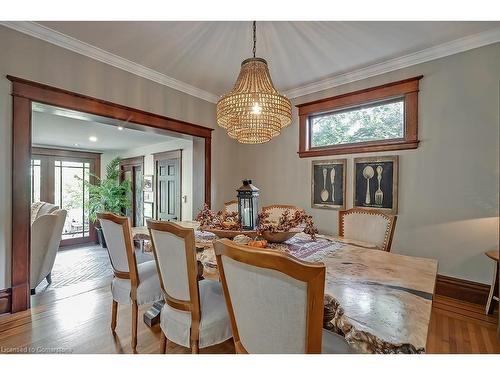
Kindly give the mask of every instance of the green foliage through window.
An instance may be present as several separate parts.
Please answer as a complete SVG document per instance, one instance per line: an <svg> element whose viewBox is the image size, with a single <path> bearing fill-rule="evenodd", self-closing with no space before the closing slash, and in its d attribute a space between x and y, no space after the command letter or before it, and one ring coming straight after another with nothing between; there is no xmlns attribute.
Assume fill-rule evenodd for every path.
<svg viewBox="0 0 500 375"><path fill-rule="evenodd" d="M404 98L399 98L385 102L345 109L319 115L314 115L309 118L311 129L311 147L319 147L364 142L404 138Z"/></svg>

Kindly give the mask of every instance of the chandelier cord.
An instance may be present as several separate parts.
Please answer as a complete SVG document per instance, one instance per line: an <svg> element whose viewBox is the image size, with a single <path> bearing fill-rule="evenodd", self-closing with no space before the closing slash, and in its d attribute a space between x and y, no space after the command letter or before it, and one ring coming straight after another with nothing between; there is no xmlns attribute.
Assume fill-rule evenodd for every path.
<svg viewBox="0 0 500 375"><path fill-rule="evenodd" d="M253 21L253 56L255 59L256 55L256 21Z"/></svg>

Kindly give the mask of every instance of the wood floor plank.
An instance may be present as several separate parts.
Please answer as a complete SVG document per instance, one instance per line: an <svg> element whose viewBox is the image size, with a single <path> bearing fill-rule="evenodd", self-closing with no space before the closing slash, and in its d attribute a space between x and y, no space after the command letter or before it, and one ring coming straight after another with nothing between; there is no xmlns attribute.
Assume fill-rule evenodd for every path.
<svg viewBox="0 0 500 375"><path fill-rule="evenodd" d="M476 332L475 328L473 324L469 322L466 323L466 324L469 337L470 337L471 347L471 353L476 354L482 353L481 352L477 338L476 336Z"/></svg>
<svg viewBox="0 0 500 375"><path fill-rule="evenodd" d="M450 352L450 334L448 317L441 314L440 316L441 318L441 328L442 326L441 334L442 346L439 352L444 353L446 353Z"/></svg>
<svg viewBox="0 0 500 375"><path fill-rule="evenodd" d="M484 341L486 347L487 353L493 353L495 352L493 343L490 340L490 338L488 334L488 330L484 327L480 327L482 337Z"/></svg>
<svg viewBox="0 0 500 375"><path fill-rule="evenodd" d="M462 353L470 353L472 352L470 336L468 331L466 322L462 320L461 320L459 321L458 321L460 328L460 334L462 338L462 343L461 347L462 349Z"/></svg>
<svg viewBox="0 0 500 375"><path fill-rule="evenodd" d="M478 305L479 309L478 308L472 309L468 307L463 309L461 305L453 305L448 302L444 304L440 302L435 302L437 303L433 303L433 307L452 312L455 312L461 315L482 321L486 323L495 324L497 323L498 315L486 315L482 306Z"/></svg>
<svg viewBox="0 0 500 375"><path fill-rule="evenodd" d="M429 330L427 344L427 349L428 351L433 349L437 347L438 343L438 338L436 333L436 329L437 325L436 324L437 318L435 314L431 312L431 316Z"/></svg>
<svg viewBox="0 0 500 375"><path fill-rule="evenodd" d="M434 311L438 312L444 316L455 319L461 319L467 321L472 321L479 325L492 328L496 327L496 323L494 324L488 321L487 321L473 317L470 317L466 315L462 314L458 311L456 311L444 310L439 307L433 307Z"/></svg>
<svg viewBox="0 0 500 375"><path fill-rule="evenodd" d="M448 320L449 330L449 335L450 351L454 353L459 353L458 350L457 339L456 335L455 324L456 320Z"/></svg>

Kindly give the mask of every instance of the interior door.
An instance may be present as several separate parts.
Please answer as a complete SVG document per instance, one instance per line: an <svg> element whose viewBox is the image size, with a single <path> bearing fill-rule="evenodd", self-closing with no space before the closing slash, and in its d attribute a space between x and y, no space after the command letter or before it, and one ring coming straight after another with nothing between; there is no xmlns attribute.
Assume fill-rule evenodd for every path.
<svg viewBox="0 0 500 375"><path fill-rule="evenodd" d="M156 160L157 202L157 216L158 220L173 221L181 220L181 157L175 157L173 158L164 158Z"/></svg>

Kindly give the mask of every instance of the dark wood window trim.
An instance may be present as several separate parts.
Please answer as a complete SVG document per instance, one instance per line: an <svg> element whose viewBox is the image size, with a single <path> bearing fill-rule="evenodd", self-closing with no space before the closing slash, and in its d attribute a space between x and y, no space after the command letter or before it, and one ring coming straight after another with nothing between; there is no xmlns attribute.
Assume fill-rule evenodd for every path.
<svg viewBox="0 0 500 375"><path fill-rule="evenodd" d="M172 159L180 159L182 156L182 150L178 150L166 151L153 154L154 162L161 160Z"/></svg>
<svg viewBox="0 0 500 375"><path fill-rule="evenodd" d="M100 162L101 153L95 152L78 151L62 149L49 148L45 147L33 146L32 149L32 154L35 155L52 156L59 157L92 159L93 160L98 159ZM100 163L99 168L100 170Z"/></svg>
<svg viewBox="0 0 500 375"><path fill-rule="evenodd" d="M101 153L51 148L33 146L31 149L32 157L33 159L40 158L48 159L51 163L41 163L46 169L42 174L48 175L47 183L42 185L41 200L54 203L54 172L53 168L54 162L57 158L63 158L68 161L74 160L79 162L83 160L88 160L90 165L89 171L90 173L89 179L92 184L96 183L96 178L93 176L100 178L101 162ZM97 243L97 233L94 225L90 223L88 237L80 237L61 240L60 247L91 242L92 243ZM52 164L52 168L48 167Z"/></svg>
<svg viewBox="0 0 500 375"><path fill-rule="evenodd" d="M413 149L417 148L419 143L418 136L418 103L419 81L424 76L419 76L383 85L348 93L333 97L297 105L299 112L299 157L304 158L346 154ZM313 115L368 103L390 99L403 96L405 109L405 130L403 139L364 142L311 148L310 143L308 118Z"/></svg>
<svg viewBox="0 0 500 375"><path fill-rule="evenodd" d="M120 159L120 168L122 168L128 166L139 166L143 167L144 165L144 156L139 156L135 157L125 158Z"/></svg>
<svg viewBox="0 0 500 375"><path fill-rule="evenodd" d="M31 125L32 101L88 113L141 125L154 129L170 131L203 138L205 143L205 201L210 207L211 201L211 134L213 129L181 121L69 91L39 83L7 75L12 84L12 230L11 283L11 313L25 310L30 307L30 286L29 282L30 268L30 203L31 135Z"/></svg>

